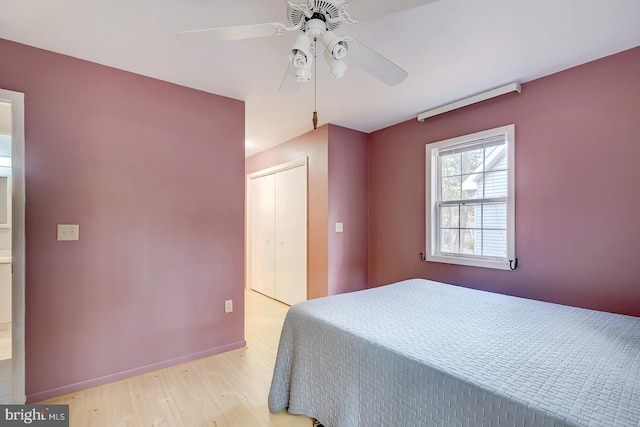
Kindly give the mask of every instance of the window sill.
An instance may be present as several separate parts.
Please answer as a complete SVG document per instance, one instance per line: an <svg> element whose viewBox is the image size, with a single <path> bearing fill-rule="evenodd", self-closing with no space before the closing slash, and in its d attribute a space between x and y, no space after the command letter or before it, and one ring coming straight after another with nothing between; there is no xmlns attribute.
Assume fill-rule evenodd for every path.
<svg viewBox="0 0 640 427"><path fill-rule="evenodd" d="M510 271L511 269L508 260L495 260L485 259L469 258L462 256L431 255L428 253L425 260L429 262L435 262L477 267L504 270Z"/></svg>

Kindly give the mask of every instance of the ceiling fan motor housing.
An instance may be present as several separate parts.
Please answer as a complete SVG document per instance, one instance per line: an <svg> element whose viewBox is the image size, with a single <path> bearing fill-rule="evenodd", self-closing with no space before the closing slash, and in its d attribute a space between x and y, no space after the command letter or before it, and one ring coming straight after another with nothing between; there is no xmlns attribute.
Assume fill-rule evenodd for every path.
<svg viewBox="0 0 640 427"><path fill-rule="evenodd" d="M301 8L293 8L290 3L288 3L287 10L287 15L289 20L292 24L297 25L302 21L308 21L314 19L322 20L325 24L326 30L333 31L341 25L342 21L338 19L340 16L340 7L344 1L342 0L333 1L325 0L310 0L308 5L304 6L309 9L313 17L307 17ZM306 23L303 23L302 28L306 33Z"/></svg>

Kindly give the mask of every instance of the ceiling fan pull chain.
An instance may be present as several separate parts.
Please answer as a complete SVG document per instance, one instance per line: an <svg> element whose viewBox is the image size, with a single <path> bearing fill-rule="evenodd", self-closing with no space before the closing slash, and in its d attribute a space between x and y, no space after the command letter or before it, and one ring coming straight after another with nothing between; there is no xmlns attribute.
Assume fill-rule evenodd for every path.
<svg viewBox="0 0 640 427"><path fill-rule="evenodd" d="M314 38L314 77L313 75L314 83L314 110L312 118L313 125L313 129L316 130L318 121L317 108L317 51L317 38Z"/></svg>

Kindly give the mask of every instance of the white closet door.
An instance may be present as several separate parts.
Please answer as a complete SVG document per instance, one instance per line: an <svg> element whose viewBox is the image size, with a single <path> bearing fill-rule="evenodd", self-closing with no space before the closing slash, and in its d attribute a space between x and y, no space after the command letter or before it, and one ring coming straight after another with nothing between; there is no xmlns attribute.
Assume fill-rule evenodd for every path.
<svg viewBox="0 0 640 427"><path fill-rule="evenodd" d="M250 272L251 288L270 297L275 298L274 280L275 276L275 177L274 174L252 179L250 187L250 213L251 247Z"/></svg>
<svg viewBox="0 0 640 427"><path fill-rule="evenodd" d="M290 305L307 299L307 173L306 166L301 166L276 173L276 201L275 230L276 241L275 260L275 298Z"/></svg>

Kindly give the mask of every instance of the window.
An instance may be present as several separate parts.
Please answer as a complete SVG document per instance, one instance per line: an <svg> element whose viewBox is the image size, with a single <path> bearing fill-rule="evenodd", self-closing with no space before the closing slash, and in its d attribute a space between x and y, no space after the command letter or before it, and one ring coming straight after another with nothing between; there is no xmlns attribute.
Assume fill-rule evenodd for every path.
<svg viewBox="0 0 640 427"><path fill-rule="evenodd" d="M427 235L426 261L440 262L509 270L510 262L515 256L514 146L515 142L515 125L511 125L433 143L426 145L427 213L426 225Z"/></svg>

